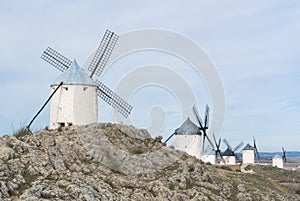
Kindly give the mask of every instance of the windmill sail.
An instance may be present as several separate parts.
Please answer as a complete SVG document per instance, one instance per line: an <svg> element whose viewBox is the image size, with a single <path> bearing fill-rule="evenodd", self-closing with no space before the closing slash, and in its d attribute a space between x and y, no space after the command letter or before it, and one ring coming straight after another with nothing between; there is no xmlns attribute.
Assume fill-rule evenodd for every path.
<svg viewBox="0 0 300 201"><path fill-rule="evenodd" d="M285 151L284 147L282 147L283 155L282 156L283 162L286 162L287 161L286 156L286 149Z"/></svg>
<svg viewBox="0 0 300 201"><path fill-rule="evenodd" d="M259 159L260 158L259 155L258 150L256 144L256 140L254 136L253 138L253 145L255 156Z"/></svg>
<svg viewBox="0 0 300 201"><path fill-rule="evenodd" d="M210 110L208 105L206 105L205 114L205 118L204 127L207 128L208 128L209 120L209 112Z"/></svg>
<svg viewBox="0 0 300 201"><path fill-rule="evenodd" d="M206 104L205 120L204 125L203 126L203 122L201 118L195 105L193 107L193 112L199 124L200 128L200 129L203 133L203 139L202 148L202 152L204 149L205 139L207 139L211 147L213 148L214 146L212 142L209 138L206 131L207 131L208 127L209 110L208 104L207 106Z"/></svg>
<svg viewBox="0 0 300 201"><path fill-rule="evenodd" d="M193 112L200 126L201 129L203 126L203 122L201 118L195 105L193 107Z"/></svg>
<svg viewBox="0 0 300 201"><path fill-rule="evenodd" d="M88 68L88 71L92 72L91 73L90 77L92 78L94 74L100 76L109 58L118 39L118 35L115 34L115 33L108 30L107 29L98 48Z"/></svg>
<svg viewBox="0 0 300 201"><path fill-rule="evenodd" d="M120 97L111 90L101 82L98 80L96 80L96 82L98 86L98 96L100 97L106 102L119 112L125 117L127 118L130 113L131 113L132 107L131 105L130 105Z"/></svg>
<svg viewBox="0 0 300 201"><path fill-rule="evenodd" d="M53 49L49 47L43 52L41 58L46 61L59 70L63 72L67 69L69 68L72 63L72 61L67 58L59 53Z"/></svg>
<svg viewBox="0 0 300 201"><path fill-rule="evenodd" d="M215 158L216 162L220 161L218 160L219 158L223 161L224 165L226 163L224 158L223 157L221 153L220 146L221 142L221 138L219 138L218 144L217 142L214 134L213 133L213 137L216 147L215 152L215 156L216 160Z"/></svg>

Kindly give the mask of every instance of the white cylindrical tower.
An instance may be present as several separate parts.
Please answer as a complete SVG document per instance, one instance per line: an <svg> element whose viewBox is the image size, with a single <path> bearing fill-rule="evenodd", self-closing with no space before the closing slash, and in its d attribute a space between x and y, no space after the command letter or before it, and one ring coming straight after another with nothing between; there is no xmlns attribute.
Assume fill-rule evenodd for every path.
<svg viewBox="0 0 300 201"><path fill-rule="evenodd" d="M207 154L202 154L201 156L201 160L206 163L216 164L217 163L216 156L215 154L205 153Z"/></svg>
<svg viewBox="0 0 300 201"><path fill-rule="evenodd" d="M223 159L225 160L225 164L230 165L236 165L236 158L233 152L228 148L227 148L222 154ZM221 164L224 164L223 160L222 162L221 160Z"/></svg>
<svg viewBox="0 0 300 201"><path fill-rule="evenodd" d="M283 168L283 158L281 156L277 155L275 155L272 159L272 166L274 167Z"/></svg>
<svg viewBox="0 0 300 201"><path fill-rule="evenodd" d="M243 148L242 153L243 164L253 164L255 163L254 158L255 158L254 147L252 147L249 143Z"/></svg>
<svg viewBox="0 0 300 201"><path fill-rule="evenodd" d="M201 132L198 126L197 126L188 118L179 128L175 130L175 149L179 150L184 151L190 155L200 159L201 151Z"/></svg>
<svg viewBox="0 0 300 201"><path fill-rule="evenodd" d="M70 67L60 76L57 79L51 86L52 93L58 86L60 82L64 82L60 89L55 93L51 100L50 105L50 129L55 129L61 127L73 125L84 125L98 122L98 108L97 87L96 83L80 68L75 60L74 60Z"/></svg>

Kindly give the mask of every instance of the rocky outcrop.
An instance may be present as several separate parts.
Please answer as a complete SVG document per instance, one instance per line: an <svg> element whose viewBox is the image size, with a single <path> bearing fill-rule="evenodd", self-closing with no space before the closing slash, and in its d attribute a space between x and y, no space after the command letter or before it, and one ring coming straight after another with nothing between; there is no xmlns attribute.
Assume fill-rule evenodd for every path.
<svg viewBox="0 0 300 201"><path fill-rule="evenodd" d="M146 130L137 129L131 126L107 123L76 127L74 126L58 130L49 131L45 130L30 136L23 136L19 138L7 135L0 138L0 200L139 200L246 200L299 200L296 194L286 189L281 191L271 185L265 185L263 178L247 174L225 170L204 164L195 158L167 147L161 141L161 136L153 140Z"/></svg>

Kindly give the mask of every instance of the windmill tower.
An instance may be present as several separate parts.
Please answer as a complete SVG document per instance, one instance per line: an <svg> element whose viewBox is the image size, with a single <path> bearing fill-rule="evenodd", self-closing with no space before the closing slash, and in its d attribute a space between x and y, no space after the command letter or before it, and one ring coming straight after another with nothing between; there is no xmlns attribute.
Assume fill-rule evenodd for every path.
<svg viewBox="0 0 300 201"><path fill-rule="evenodd" d="M216 156L215 150L213 149L204 149L206 150L202 151L201 158L202 161L206 163L215 164L219 163L218 162Z"/></svg>
<svg viewBox="0 0 300 201"><path fill-rule="evenodd" d="M244 148L243 147L242 154L243 164L252 164L256 163L254 161L254 147L252 146L248 143Z"/></svg>
<svg viewBox="0 0 300 201"><path fill-rule="evenodd" d="M284 147L282 147L282 156L276 155L272 158L272 166L274 167L283 168L284 166L285 161L286 163L286 149L285 151Z"/></svg>
<svg viewBox="0 0 300 201"><path fill-rule="evenodd" d="M255 138L253 136L253 145L252 147L249 143L243 148L242 153L243 164L254 164L255 162L255 156L258 160L259 158L259 154L257 149L256 142Z"/></svg>
<svg viewBox="0 0 300 201"><path fill-rule="evenodd" d="M59 70L63 72L51 86L53 94L50 107L50 128L53 129L60 127L71 125L81 125L93 123L96 123L98 119L98 104L97 95L125 117L127 117L131 113L132 107L96 78L94 76L100 76L110 56L117 41L118 37L115 33L107 30L87 70L87 72L79 66L75 60L73 62L56 51L49 47L44 51L41 57L43 59Z"/></svg>
<svg viewBox="0 0 300 201"><path fill-rule="evenodd" d="M283 168L283 158L279 155L275 155L272 159L272 166L275 167L279 168Z"/></svg>
<svg viewBox="0 0 300 201"><path fill-rule="evenodd" d="M249 143L243 148L242 153L243 164L252 164L256 163L254 161L254 147L252 147Z"/></svg>
<svg viewBox="0 0 300 201"><path fill-rule="evenodd" d="M190 155L200 159L201 147L201 132L197 125L194 124L190 119L191 118L187 118L187 119L180 127L175 130L175 149L179 150L184 151Z"/></svg>

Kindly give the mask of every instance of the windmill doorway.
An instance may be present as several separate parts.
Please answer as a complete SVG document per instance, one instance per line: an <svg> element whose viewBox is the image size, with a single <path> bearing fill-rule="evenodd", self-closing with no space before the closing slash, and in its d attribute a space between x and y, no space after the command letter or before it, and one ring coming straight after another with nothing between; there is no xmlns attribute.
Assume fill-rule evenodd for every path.
<svg viewBox="0 0 300 201"><path fill-rule="evenodd" d="M59 127L71 126L74 124L70 122L67 123L63 122L58 122Z"/></svg>
<svg viewBox="0 0 300 201"><path fill-rule="evenodd" d="M65 123L63 122L59 122L58 125L59 123L59 127L65 127Z"/></svg>

